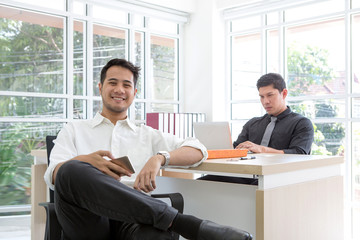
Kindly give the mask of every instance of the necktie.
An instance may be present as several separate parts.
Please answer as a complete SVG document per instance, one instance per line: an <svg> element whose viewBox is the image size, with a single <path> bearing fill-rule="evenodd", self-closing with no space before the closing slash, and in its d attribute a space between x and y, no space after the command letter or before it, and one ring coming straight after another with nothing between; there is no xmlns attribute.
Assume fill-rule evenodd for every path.
<svg viewBox="0 0 360 240"><path fill-rule="evenodd" d="M268 146L270 138L272 134L273 130L274 129L277 118L275 117L271 117L271 121L270 122L267 126L262 139L261 144L263 146Z"/></svg>

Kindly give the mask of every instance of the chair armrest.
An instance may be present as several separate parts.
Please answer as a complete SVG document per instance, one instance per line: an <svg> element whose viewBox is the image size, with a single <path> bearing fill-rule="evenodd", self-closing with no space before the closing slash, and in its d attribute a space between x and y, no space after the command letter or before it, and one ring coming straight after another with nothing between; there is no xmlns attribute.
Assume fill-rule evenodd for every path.
<svg viewBox="0 0 360 240"><path fill-rule="evenodd" d="M171 202L172 207L176 208L180 213L183 213L184 205L184 201L183 196L179 193L169 193L165 194L152 194L151 196L155 198L169 198Z"/></svg>
<svg viewBox="0 0 360 240"><path fill-rule="evenodd" d="M54 203L48 202L42 202L44 203L39 203L39 206L43 206L45 208L47 217L46 218L45 240L60 240L62 235L62 228L59 222L58 221L55 210L55 206Z"/></svg>

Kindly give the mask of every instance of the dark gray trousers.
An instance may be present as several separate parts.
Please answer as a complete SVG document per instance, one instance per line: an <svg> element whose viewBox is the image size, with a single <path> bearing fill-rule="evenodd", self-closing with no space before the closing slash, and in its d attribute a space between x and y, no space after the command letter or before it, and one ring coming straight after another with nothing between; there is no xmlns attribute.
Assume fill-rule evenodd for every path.
<svg viewBox="0 0 360 240"><path fill-rule="evenodd" d="M133 239L172 239L173 235L167 229L177 214L177 210L160 200L155 199L147 195L136 190L132 189L100 171L90 164L75 160L71 160L61 166L57 174L55 185L55 207L58 219L63 229L64 239L84 240Z"/></svg>

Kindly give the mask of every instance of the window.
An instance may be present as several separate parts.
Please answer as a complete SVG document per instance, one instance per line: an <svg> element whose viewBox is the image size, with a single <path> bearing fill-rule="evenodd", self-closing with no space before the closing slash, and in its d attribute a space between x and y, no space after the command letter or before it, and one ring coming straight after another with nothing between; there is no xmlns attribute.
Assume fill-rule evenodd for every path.
<svg viewBox="0 0 360 240"><path fill-rule="evenodd" d="M246 121L255 116L260 116L265 113L258 98L256 83L260 76L269 72L277 72L283 75L289 90L287 102L293 111L303 114L313 121L315 132L315 139L312 149L312 154L340 155L345 156L346 163L350 165L351 173L346 179L347 195L352 203L352 213L347 218L352 220L352 239L360 238L360 232L357 227L360 220L360 172L359 151L358 147L360 139L360 85L359 81L360 57L360 8L358 1L329 0L324 2L309 1L298 6L288 6L282 10L272 11L270 4L267 12L267 6L252 10L260 14L255 14L251 17L243 16L237 16L229 11L229 22L231 27L228 32L231 70L230 74L231 90L230 103L232 132L233 138L237 137ZM252 24L246 24L249 19L253 20ZM251 10L247 12L242 9L242 13L249 14Z"/></svg>
<svg viewBox="0 0 360 240"><path fill-rule="evenodd" d="M179 29L186 20L182 13L178 15L166 12L166 20L152 16L161 16L162 10L152 10L146 17L137 12L145 13L147 9L139 4L128 9L129 3L106 3L93 1L63 0L54 0L51 6L42 0L26 1L18 0L6 5L0 5L0 170L0 206L26 205L30 203L30 168L33 160L29 153L34 149L44 148L45 135L56 135L65 123L79 119L92 118L97 111L101 111L101 99L98 88L101 68L112 58L126 58L142 68L138 82L136 99L129 111L129 117L138 124L145 123L146 112L153 111L177 112L180 104L178 91L179 87L179 44L181 38ZM9 215L17 213L9 209ZM27 3L25 8L21 2Z"/></svg>

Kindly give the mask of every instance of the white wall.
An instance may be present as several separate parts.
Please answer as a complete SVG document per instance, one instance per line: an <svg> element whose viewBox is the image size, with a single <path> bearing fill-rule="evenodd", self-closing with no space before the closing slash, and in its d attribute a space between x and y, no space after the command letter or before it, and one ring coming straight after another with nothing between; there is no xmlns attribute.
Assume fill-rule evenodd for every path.
<svg viewBox="0 0 360 240"><path fill-rule="evenodd" d="M196 0L195 11L191 14L189 23L186 23L184 37L184 89L184 112L202 112L206 113L207 121L212 121L225 120L227 116L225 111L226 107L225 84L225 24L221 17L221 13L217 9L216 0Z"/></svg>
<svg viewBox="0 0 360 240"><path fill-rule="evenodd" d="M184 0L180 1L176 0L143 0L146 2L190 13L190 20L185 26L184 31L183 56L184 84L181 88L182 99L184 99L184 105L181 112L202 112L206 113L207 121L218 121L229 120L229 116L228 91L229 87L226 81L226 33L225 22L222 16L222 10L231 7L237 6L255 0Z"/></svg>

